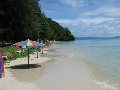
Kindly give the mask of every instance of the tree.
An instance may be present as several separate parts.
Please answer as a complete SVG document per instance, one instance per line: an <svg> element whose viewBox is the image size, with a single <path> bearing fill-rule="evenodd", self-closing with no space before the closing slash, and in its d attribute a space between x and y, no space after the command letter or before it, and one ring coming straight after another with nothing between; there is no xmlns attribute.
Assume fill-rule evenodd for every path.
<svg viewBox="0 0 120 90"><path fill-rule="evenodd" d="M74 40L74 37L68 29L69 28L65 28L59 25L60 24L54 21L50 18L47 18L44 13L41 9L39 5L38 0L2 0L0 3L0 39L4 45L4 41L11 41L12 43L23 40L28 39L28 38L34 40L38 40L36 39L40 38L44 40L46 39L53 40Z"/></svg>

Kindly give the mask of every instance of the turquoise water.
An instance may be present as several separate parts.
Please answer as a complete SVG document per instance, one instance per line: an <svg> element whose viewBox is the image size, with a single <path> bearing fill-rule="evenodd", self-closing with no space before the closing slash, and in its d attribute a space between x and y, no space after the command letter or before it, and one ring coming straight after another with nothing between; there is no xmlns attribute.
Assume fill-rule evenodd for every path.
<svg viewBox="0 0 120 90"><path fill-rule="evenodd" d="M63 42L59 43L57 48L59 48L57 52L59 52L59 54L57 53L55 54L58 54L59 58L65 57L69 57L65 59L71 60L70 59L77 63L82 60L82 61L86 62L89 66L91 70L93 75L94 75L95 82L100 85L104 85L105 87L110 88L113 90L120 90L120 40L119 38L109 39L97 39L93 38L95 39L81 39L69 42ZM73 59L74 57L74 61Z"/></svg>

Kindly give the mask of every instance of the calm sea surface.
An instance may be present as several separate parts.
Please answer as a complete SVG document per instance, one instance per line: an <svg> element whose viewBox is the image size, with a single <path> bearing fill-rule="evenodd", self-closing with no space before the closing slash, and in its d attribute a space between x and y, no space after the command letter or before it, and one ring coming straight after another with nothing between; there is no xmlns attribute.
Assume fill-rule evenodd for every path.
<svg viewBox="0 0 120 90"><path fill-rule="evenodd" d="M54 58L64 58L66 60L70 60L74 62L75 63L80 63L78 62L82 61L88 64L91 70L94 77L95 82L100 85L104 85L105 87L110 88L113 90L120 90L120 38L106 39L101 38L101 39L96 38L92 39L82 39L84 38L77 40L69 42L60 42L56 44L56 48L57 48L55 53L53 54L55 55Z"/></svg>

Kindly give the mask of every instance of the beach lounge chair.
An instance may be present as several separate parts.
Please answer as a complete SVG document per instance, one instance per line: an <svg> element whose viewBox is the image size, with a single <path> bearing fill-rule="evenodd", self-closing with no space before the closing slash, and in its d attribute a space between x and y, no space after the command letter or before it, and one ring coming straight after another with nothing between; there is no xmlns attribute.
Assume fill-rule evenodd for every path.
<svg viewBox="0 0 120 90"><path fill-rule="evenodd" d="M15 55L14 55L9 52L6 52L2 54L4 55L11 59L16 59Z"/></svg>

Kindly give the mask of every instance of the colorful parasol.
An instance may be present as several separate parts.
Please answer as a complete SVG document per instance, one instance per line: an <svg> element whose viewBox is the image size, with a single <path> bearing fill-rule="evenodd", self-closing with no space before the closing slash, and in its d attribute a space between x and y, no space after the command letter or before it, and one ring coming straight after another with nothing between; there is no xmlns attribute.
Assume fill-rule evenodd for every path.
<svg viewBox="0 0 120 90"><path fill-rule="evenodd" d="M40 47L44 45L38 42L34 41L35 44L37 44L37 46L34 46L34 48L37 52L37 59L38 57L38 52Z"/></svg>
<svg viewBox="0 0 120 90"><path fill-rule="evenodd" d="M19 48L18 44L22 42L23 41L13 44L16 48Z"/></svg>
<svg viewBox="0 0 120 90"><path fill-rule="evenodd" d="M33 46L39 46L33 41L28 39L24 41L23 41L18 44L18 46L28 46L26 47Z"/></svg>
<svg viewBox="0 0 120 90"><path fill-rule="evenodd" d="M42 47L42 44L39 43L28 39L27 40L19 42L19 43L16 44L19 46L21 46L21 48L27 48L28 50L28 68L29 66L29 49L34 47L35 46L40 46L41 45Z"/></svg>

